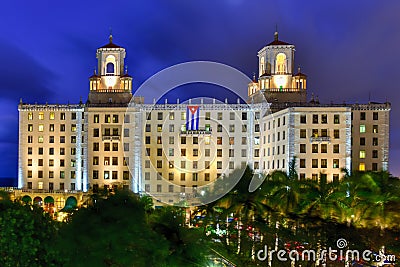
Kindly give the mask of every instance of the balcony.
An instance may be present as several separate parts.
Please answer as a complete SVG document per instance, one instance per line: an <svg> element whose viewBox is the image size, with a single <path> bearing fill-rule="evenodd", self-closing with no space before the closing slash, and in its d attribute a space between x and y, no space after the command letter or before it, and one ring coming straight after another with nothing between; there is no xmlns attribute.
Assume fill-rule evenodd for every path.
<svg viewBox="0 0 400 267"><path fill-rule="evenodd" d="M194 130L180 131L180 135L211 135L212 131L212 130L211 126L210 128L199 128L199 130Z"/></svg>
<svg viewBox="0 0 400 267"><path fill-rule="evenodd" d="M311 143L318 142L331 142L331 138L329 136L321 137L317 136L315 137L311 137L310 140Z"/></svg>
<svg viewBox="0 0 400 267"><path fill-rule="evenodd" d="M120 136L113 136L107 135L103 135L102 137L102 141L120 141Z"/></svg>

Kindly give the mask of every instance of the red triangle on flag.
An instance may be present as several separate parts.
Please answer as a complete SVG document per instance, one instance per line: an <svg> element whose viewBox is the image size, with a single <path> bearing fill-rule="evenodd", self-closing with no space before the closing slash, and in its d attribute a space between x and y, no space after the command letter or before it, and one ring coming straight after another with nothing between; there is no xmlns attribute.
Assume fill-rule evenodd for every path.
<svg viewBox="0 0 400 267"><path fill-rule="evenodd" d="M200 106L188 106L188 108L192 114L195 114L197 111L199 107Z"/></svg>

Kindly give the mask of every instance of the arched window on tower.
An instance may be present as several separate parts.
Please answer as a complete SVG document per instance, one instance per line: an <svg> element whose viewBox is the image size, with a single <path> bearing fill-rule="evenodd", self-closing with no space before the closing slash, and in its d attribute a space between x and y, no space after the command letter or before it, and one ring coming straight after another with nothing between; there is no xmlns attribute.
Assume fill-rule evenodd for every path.
<svg viewBox="0 0 400 267"><path fill-rule="evenodd" d="M286 55L283 53L279 53L276 57L276 63L275 70L276 74L285 74L286 72Z"/></svg>
<svg viewBox="0 0 400 267"><path fill-rule="evenodd" d="M106 74L114 74L114 64L110 62L108 64L107 62L106 69Z"/></svg>
<svg viewBox="0 0 400 267"><path fill-rule="evenodd" d="M265 61L264 57L261 57L260 64L260 74L259 74L260 76L264 74L265 72Z"/></svg>

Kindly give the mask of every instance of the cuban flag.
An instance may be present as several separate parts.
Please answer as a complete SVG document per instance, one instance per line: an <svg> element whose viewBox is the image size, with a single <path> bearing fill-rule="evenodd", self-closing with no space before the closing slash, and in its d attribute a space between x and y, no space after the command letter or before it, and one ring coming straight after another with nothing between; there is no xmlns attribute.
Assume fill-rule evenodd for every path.
<svg viewBox="0 0 400 267"><path fill-rule="evenodd" d="M199 127L199 118L200 110L199 106L187 106L186 123L186 130L192 130L197 131Z"/></svg>

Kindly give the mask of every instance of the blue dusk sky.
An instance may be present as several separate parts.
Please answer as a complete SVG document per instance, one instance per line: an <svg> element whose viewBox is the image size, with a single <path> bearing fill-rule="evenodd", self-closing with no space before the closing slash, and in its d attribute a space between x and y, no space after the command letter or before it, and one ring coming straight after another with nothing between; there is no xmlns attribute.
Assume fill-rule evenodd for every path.
<svg viewBox="0 0 400 267"><path fill-rule="evenodd" d="M127 49L126 63L129 67L129 72L134 78L134 89L158 71L179 63L196 60L202 60L220 62L231 66L251 77L253 72L257 71L257 52L271 41L277 24L280 39L296 45L295 66L300 66L309 79L308 92L318 96L321 102L367 103L369 99L376 102L391 101L390 171L396 176L400 176L400 121L397 117L400 111L400 90L399 86L400 42L400 1L393 0L381 1L372 0L356 1L343 0L331 1L206 0L200 1L185 0L91 1L67 1L59 2L45 0L41 1L5 1L1 4L0 65L0 153L2 157L0 164L0 177L17 177L18 139L18 113L17 108L20 97L26 103L78 103L81 96L85 102L89 88L88 78L97 64L95 50L108 42L109 30L111 26L115 43ZM185 86L183 92L190 96L198 87ZM216 95L224 95L223 91L214 90ZM248 88L243 88L244 95Z"/></svg>

